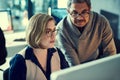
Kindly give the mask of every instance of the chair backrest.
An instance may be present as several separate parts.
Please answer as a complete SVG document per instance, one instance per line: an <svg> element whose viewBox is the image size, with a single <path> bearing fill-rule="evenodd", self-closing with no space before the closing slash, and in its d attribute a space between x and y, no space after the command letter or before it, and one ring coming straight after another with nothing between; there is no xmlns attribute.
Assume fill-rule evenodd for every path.
<svg viewBox="0 0 120 80"><path fill-rule="evenodd" d="M3 80L9 80L9 68L7 68L3 73Z"/></svg>

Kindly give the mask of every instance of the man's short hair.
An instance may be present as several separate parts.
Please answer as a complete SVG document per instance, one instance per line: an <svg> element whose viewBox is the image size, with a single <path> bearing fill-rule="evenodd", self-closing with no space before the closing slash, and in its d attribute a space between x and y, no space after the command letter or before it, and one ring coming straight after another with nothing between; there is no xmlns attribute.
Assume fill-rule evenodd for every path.
<svg viewBox="0 0 120 80"><path fill-rule="evenodd" d="M67 4L67 8L70 8L71 4L74 3L80 3L87 2L85 3L89 6L87 7L91 7L91 1L89 0L68 0Z"/></svg>

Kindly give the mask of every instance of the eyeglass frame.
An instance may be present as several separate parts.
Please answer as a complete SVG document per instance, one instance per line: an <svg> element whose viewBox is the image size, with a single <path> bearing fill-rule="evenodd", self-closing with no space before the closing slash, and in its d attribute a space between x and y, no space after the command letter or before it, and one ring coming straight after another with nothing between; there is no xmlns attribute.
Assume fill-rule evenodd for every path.
<svg viewBox="0 0 120 80"><path fill-rule="evenodd" d="M49 30L47 31L46 29L45 34L49 37L53 36L53 34L54 32L56 36L57 34L59 30L60 29L56 29L54 30Z"/></svg>
<svg viewBox="0 0 120 80"><path fill-rule="evenodd" d="M84 10L80 13L75 10L73 10L70 14L73 18L77 18L77 17L81 16L85 18L85 17L89 16L90 12L89 10ZM75 12L76 12L76 13L75 14Z"/></svg>

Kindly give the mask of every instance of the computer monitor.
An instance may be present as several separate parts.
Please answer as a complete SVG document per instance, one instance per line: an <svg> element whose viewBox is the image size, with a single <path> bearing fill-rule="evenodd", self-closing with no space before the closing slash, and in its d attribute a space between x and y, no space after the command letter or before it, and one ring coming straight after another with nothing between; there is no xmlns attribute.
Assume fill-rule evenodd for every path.
<svg viewBox="0 0 120 80"><path fill-rule="evenodd" d="M11 16L11 11L9 10L0 10L0 27L3 31L4 32L9 32L13 31L13 28Z"/></svg>
<svg viewBox="0 0 120 80"><path fill-rule="evenodd" d="M69 68L55 72L54 71L51 75L51 80L120 80L120 54L116 54L118 55L115 55L107 57L93 61L86 63L82 64Z"/></svg>

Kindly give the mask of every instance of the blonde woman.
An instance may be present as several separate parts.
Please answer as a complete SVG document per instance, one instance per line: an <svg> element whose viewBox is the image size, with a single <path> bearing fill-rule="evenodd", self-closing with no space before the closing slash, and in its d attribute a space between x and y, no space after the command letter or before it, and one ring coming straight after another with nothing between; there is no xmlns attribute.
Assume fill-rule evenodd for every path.
<svg viewBox="0 0 120 80"><path fill-rule="evenodd" d="M55 25L55 21L52 16L45 14L43 14L39 13L41 14L36 14L30 18L32 19L29 20L29 24L26 30L26 40L28 44L28 47L27 47L14 56L10 63L9 76L10 80L50 80L50 74L55 71L57 71L61 69L67 68L68 66L68 64L60 50L56 48L54 48L55 38L57 30L56 31Z"/></svg>

